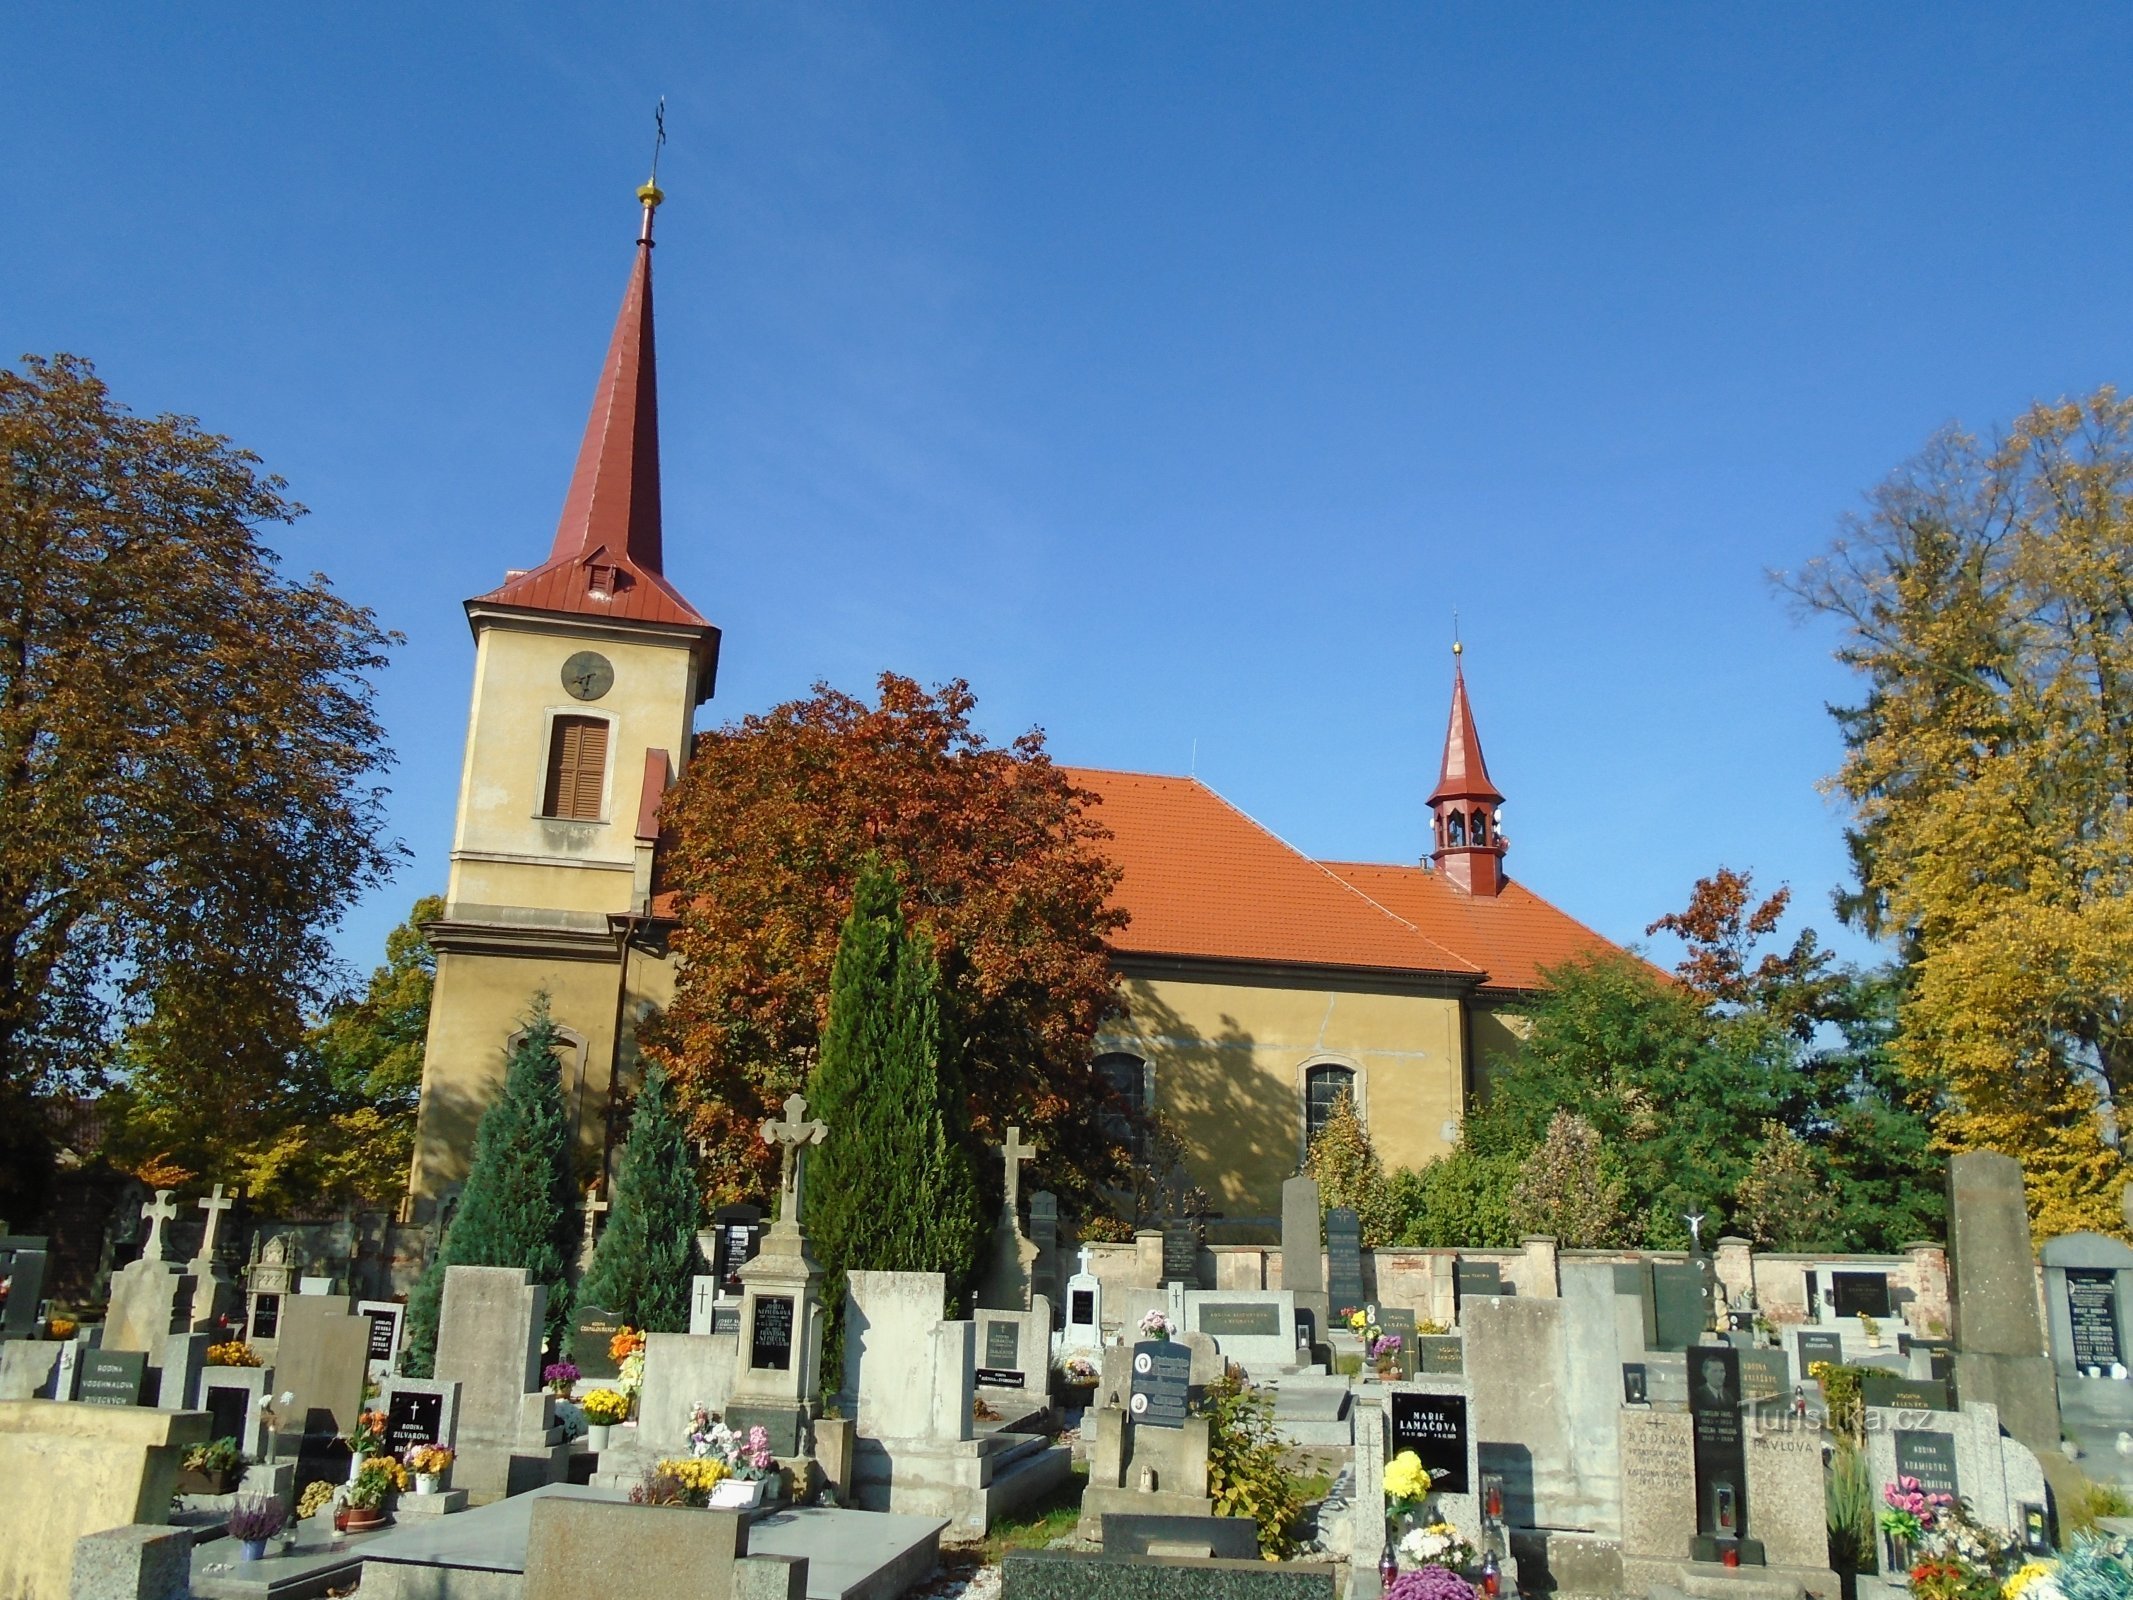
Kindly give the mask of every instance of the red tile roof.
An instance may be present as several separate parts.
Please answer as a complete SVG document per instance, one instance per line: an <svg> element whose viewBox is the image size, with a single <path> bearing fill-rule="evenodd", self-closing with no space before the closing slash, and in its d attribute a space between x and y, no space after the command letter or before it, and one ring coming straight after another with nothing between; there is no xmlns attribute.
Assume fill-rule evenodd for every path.
<svg viewBox="0 0 2133 1600"><path fill-rule="evenodd" d="M1114 835L1104 848L1124 875L1113 899L1132 919L1111 941L1120 954L1407 971L1476 980L1487 990L1537 987L1539 967L1615 945L1514 882L1498 896L1471 896L1420 866L1320 863L1305 856L1195 779L1069 767L1070 781L1099 798L1094 817Z"/></svg>
<svg viewBox="0 0 2133 1600"><path fill-rule="evenodd" d="M1485 800L1500 804L1504 798L1489 779L1462 671L1455 658L1455 684L1439 781L1427 800L1430 805L1446 799Z"/></svg>

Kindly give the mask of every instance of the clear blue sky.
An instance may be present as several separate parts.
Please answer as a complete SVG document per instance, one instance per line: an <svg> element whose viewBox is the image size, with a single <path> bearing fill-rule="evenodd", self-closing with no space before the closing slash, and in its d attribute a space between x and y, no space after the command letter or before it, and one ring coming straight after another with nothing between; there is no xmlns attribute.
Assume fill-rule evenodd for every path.
<svg viewBox="0 0 2133 1600"><path fill-rule="evenodd" d="M392 824L414 853L398 885L349 920L342 948L366 967L410 899L443 884L472 656L459 602L545 553L627 267L655 97L670 97L658 288L669 574L726 635L715 721L882 670L971 679L995 736L1042 724L1065 761L1175 773L1188 768L1316 855L1412 860L1443 732L1454 607L1519 878L1616 938L1631 939L1721 861L1791 885L1818 927L1844 866L1839 815L1815 788L1840 755L1823 703L1853 694L1822 627L1794 622L1763 576L1813 554L1866 489L1950 420L1989 428L2033 401L2133 378L2133 9L2103 6L1152 5L98 6L14 7L0 45L0 352L84 352L136 410L187 410L260 452L315 512L281 543L408 636L381 688L394 746Z"/></svg>

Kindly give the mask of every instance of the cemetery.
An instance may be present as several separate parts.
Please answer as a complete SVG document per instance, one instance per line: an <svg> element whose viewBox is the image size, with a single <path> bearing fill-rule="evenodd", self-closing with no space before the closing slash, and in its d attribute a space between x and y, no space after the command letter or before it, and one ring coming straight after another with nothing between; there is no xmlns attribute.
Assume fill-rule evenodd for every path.
<svg viewBox="0 0 2133 1600"><path fill-rule="evenodd" d="M1892 1257L1782 1256L1728 1237L1680 1254L1571 1250L1536 1237L1514 1252L1370 1251L1307 1177L1289 1180L1279 1246L1205 1246L1190 1218L1120 1243L1031 1237L1051 1197L1016 1193L1032 1150L1009 1133L1007 1193L966 1315L940 1272L850 1271L837 1372L823 1371L824 1277L805 1228L808 1156L837 1134L796 1095L762 1130L784 1165L775 1217L728 1215L704 1227L683 1331L641 1333L598 1304L577 1304L560 1347L526 1268L449 1265L429 1374L408 1373L405 1304L359 1302L331 1281L289 1286L269 1261L240 1288L211 1251L222 1196L196 1197L208 1248L169 1260L165 1232L185 1202L166 1191L143 1206L143 1255L115 1273L102 1322L63 1329L35 1314L39 1240L9 1237L9 1338L0 1348L1 1593L24 1600L292 1600L348 1590L403 1600L493 1600L598 1580L609 1592L657 1594L684 1570L719 1593L888 1599L923 1589L997 1531L1041 1523L1059 1531L999 1558L1003 1594L1138 1593L1136 1572L1171 1594L1375 1596L1408 1593L1402 1574L1445 1570L1478 1594L1895 1596L1917 1563L1964 1540L2003 1570L2069 1550L2089 1482L2131 1479L2124 1245L2098 1234L2031 1242L2016 1164L1986 1153L1952 1159L1950 1240ZM1311 1492L1271 1514L1218 1504L1225 1462L1253 1437Z"/></svg>

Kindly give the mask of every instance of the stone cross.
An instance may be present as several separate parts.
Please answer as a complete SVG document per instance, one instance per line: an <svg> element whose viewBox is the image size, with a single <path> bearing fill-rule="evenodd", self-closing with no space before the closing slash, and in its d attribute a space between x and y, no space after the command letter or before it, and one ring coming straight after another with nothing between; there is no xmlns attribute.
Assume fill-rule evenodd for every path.
<svg viewBox="0 0 2133 1600"><path fill-rule="evenodd" d="M1001 1152L1005 1170L1004 1203L1005 1214L1012 1218L1019 1218L1019 1164L1039 1154L1037 1145L1021 1143L1019 1125L1011 1125L1007 1131L1007 1138Z"/></svg>
<svg viewBox="0 0 2133 1600"><path fill-rule="evenodd" d="M579 1207L584 1214L583 1241L589 1248L594 1241L599 1217L610 1209L609 1203L598 1198L598 1182L590 1182L587 1188L586 1197Z"/></svg>
<svg viewBox="0 0 2133 1600"><path fill-rule="evenodd" d="M1080 1275L1092 1275L1092 1258L1093 1254L1089 1245L1085 1244L1080 1247L1078 1255Z"/></svg>
<svg viewBox="0 0 2133 1600"><path fill-rule="evenodd" d="M822 1142L828 1130L823 1122L808 1119L804 1095L794 1094L785 1101L783 1121L768 1119L761 1124L762 1142L779 1146L781 1151L780 1191L781 1195L780 1219L797 1225L800 1217L803 1153L806 1146Z"/></svg>
<svg viewBox="0 0 2133 1600"><path fill-rule="evenodd" d="M150 1224L149 1236L143 1248L142 1260L161 1262L164 1258L161 1230L163 1224L176 1218L178 1211L172 1200L173 1190L157 1189L155 1201L142 1205L141 1214Z"/></svg>
<svg viewBox="0 0 2133 1600"><path fill-rule="evenodd" d="M202 1197L197 1202L198 1207L208 1213L203 1237L197 1259L212 1261L215 1253L216 1238L222 1214L234 1205L234 1198L224 1196L222 1184L217 1183L211 1197Z"/></svg>

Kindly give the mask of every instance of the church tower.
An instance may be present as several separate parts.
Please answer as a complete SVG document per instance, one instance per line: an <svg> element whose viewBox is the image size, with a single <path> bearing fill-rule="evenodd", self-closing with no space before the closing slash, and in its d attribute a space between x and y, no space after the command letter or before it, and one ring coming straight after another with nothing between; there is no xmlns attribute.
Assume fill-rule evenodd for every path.
<svg viewBox="0 0 2133 1600"><path fill-rule="evenodd" d="M1499 816L1504 797L1489 779L1463 676L1463 645L1454 642L1455 674L1451 711L1438 783L1427 800L1433 814L1434 844L1431 861L1446 881L1475 896L1499 895L1505 881L1502 864L1507 845L1500 831Z"/></svg>
<svg viewBox="0 0 2133 1600"><path fill-rule="evenodd" d="M576 1132L581 1182L604 1178L610 1090L634 1059L635 1026L671 999L672 967L651 898L659 803L688 758L695 708L712 694L720 636L663 574L652 278L653 222L663 194L648 182L632 266L551 550L540 566L509 572L500 586L465 603L475 645L473 685L445 911L426 931L438 958L410 1189L414 1215L423 1219L466 1170L476 1124L500 1086L506 1048L542 992L570 1047L562 1067L565 1108Z"/></svg>

